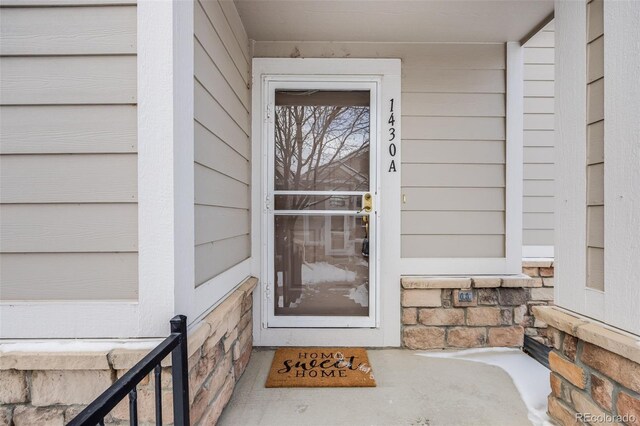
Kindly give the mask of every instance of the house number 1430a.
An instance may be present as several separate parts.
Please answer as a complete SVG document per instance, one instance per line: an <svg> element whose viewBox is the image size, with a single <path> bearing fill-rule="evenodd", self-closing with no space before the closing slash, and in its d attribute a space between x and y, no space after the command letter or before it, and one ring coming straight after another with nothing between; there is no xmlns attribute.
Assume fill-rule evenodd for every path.
<svg viewBox="0 0 640 426"><path fill-rule="evenodd" d="M397 172L395 158L397 152L397 148L395 140L396 139L396 135L394 111L394 100L395 99L391 98L390 103L390 115L388 120L389 128L389 146L388 150L391 157L391 160L388 171L391 172Z"/></svg>

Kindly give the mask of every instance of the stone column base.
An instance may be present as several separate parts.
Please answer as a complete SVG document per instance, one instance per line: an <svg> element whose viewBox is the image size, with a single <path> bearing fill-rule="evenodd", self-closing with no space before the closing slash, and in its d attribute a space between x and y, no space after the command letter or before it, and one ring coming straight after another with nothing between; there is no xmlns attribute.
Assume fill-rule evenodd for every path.
<svg viewBox="0 0 640 426"><path fill-rule="evenodd" d="M434 349L490 347L522 347L525 334L548 345L546 324L533 316L531 309L535 306L553 304L553 263L549 260L523 262L523 275L512 276L442 277L405 277L401 278L402 290L402 345L410 349Z"/></svg>
<svg viewBox="0 0 640 426"><path fill-rule="evenodd" d="M73 341L68 344L81 350L12 352L10 343L0 345L0 426L64 425L148 353L161 339L137 339L124 342ZM192 424L213 425L230 399L236 383L248 364L252 349L252 294L258 280L251 277L189 331L188 342L189 388ZM138 385L138 411L140 424L155 424L155 407L154 378L152 373ZM163 424L173 424L171 366L169 357L163 361L162 380ZM128 424L128 399L124 399L107 417L106 424ZM35 341L32 346L36 348L39 343Z"/></svg>
<svg viewBox="0 0 640 426"><path fill-rule="evenodd" d="M549 396L548 412L551 417L561 425L612 424L640 425L640 337L621 331L616 330L602 323L556 307L535 307L534 314L549 325L549 330L553 343L553 349L549 357L551 372L550 379L552 392Z"/></svg>

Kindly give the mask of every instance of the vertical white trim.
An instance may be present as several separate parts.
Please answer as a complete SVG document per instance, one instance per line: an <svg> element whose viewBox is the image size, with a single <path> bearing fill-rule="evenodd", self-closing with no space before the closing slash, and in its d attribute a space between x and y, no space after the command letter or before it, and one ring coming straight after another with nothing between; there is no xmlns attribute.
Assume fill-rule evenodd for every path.
<svg viewBox="0 0 640 426"><path fill-rule="evenodd" d="M173 314L174 294L175 260L174 232L175 228L174 204L175 198L174 165L174 95L174 6L172 2L144 0L137 5L138 80L138 212L139 270L139 296L140 308L137 324L140 336L161 336L166 334L166 320Z"/></svg>
<svg viewBox="0 0 640 426"><path fill-rule="evenodd" d="M604 226L605 246L605 322L636 334L640 334L640 263L640 190L640 121L637 116L640 109L640 85L637 72L640 68L640 55L630 52L630 46L640 46L640 6L637 2L625 1L604 1L604 51L605 99L604 103L605 117L605 142L604 146L606 162L604 179L605 189L605 222Z"/></svg>
<svg viewBox="0 0 640 426"><path fill-rule="evenodd" d="M519 274L522 270L522 242L523 202L523 106L524 100L523 83L524 73L523 55L524 49L519 42L507 42L506 47L506 182L505 207L505 243L506 273Z"/></svg>
<svg viewBox="0 0 640 426"><path fill-rule="evenodd" d="M174 255L175 267L174 271L175 283L173 287L175 304L174 309L176 313L186 314L191 324L201 312L196 309L195 294L195 234L194 179L194 16L194 0L172 2L174 15L173 24L173 47L174 51L173 64L173 117L174 121L173 136L174 205L175 216L173 232L175 240Z"/></svg>
<svg viewBox="0 0 640 426"><path fill-rule="evenodd" d="M556 189L555 206L556 222L561 225L555 228L556 254L555 285L555 304L583 314L585 306L586 264L586 5L584 1L555 1L555 34L556 38L555 57L556 71L555 88L556 102L555 127Z"/></svg>
<svg viewBox="0 0 640 426"><path fill-rule="evenodd" d="M378 251L381 261L379 271L379 285L378 300L380 324L384 331L382 346L401 346L401 301L400 278L401 264L400 260L401 246L401 204L402 192L401 183L402 133L401 64L400 60L395 60L392 64L392 69L384 74L382 84L382 107L380 111L382 124L380 145L381 169L379 176L379 205L378 216L381 229L378 240ZM387 136L389 132L388 113L391 98L394 99L396 139L394 139L396 150L395 161L397 172L391 173L384 167L389 165L392 159Z"/></svg>
<svg viewBox="0 0 640 426"><path fill-rule="evenodd" d="M585 286L583 289L584 307L582 312L579 312L586 316L604 321L605 315L605 302L606 294L602 291L595 289L590 288Z"/></svg>

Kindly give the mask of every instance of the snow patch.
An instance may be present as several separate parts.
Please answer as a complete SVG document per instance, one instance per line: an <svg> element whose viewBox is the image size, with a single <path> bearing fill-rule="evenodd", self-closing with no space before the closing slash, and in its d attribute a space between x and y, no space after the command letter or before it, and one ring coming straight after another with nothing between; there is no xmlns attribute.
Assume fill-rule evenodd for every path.
<svg viewBox="0 0 640 426"><path fill-rule="evenodd" d="M316 263L306 263L302 265L302 283L306 285L310 285L329 282L353 282L356 278L356 272L345 270L325 262L318 262Z"/></svg>
<svg viewBox="0 0 640 426"><path fill-rule="evenodd" d="M369 295L368 290L366 284L362 284L355 288L351 288L348 295L344 295L356 303L363 307L368 307Z"/></svg>
<svg viewBox="0 0 640 426"><path fill-rule="evenodd" d="M536 426L551 426L552 424L547 414L547 398L551 391L549 377L549 370L545 367L518 349L504 348L479 348L452 352L434 352L417 354L424 357L456 359L482 363L502 368L512 379L528 410L528 419Z"/></svg>

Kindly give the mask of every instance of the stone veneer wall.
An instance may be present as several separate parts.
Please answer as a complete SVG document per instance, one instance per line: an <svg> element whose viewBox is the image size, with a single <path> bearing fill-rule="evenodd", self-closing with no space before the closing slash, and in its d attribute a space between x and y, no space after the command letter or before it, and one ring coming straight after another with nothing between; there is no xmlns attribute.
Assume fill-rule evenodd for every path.
<svg viewBox="0 0 640 426"><path fill-rule="evenodd" d="M548 346L547 325L532 315L532 306L547 305L553 303L553 262L548 260L523 261L523 275L494 277L402 277L402 345L410 349L432 349L486 347L499 346L522 347L525 333ZM472 290L473 298L471 302L458 302L458 293L462 290Z"/></svg>
<svg viewBox="0 0 640 426"><path fill-rule="evenodd" d="M549 333L553 342L553 349L549 357L551 371L550 380L552 391L548 399L548 410L551 417L560 425L613 424L640 425L640 337L614 329L601 323L555 307L537 307L533 310L536 316L549 324Z"/></svg>
<svg viewBox="0 0 640 426"><path fill-rule="evenodd" d="M66 424L86 406L143 357L149 350L119 348L92 352L2 352L0 347L0 426L46 425L55 426ZM250 278L194 327L190 329L188 340L189 387L191 406L191 422L195 425L214 425L230 398L235 385L247 366L252 350L252 294L257 282L256 278ZM155 424L154 387L153 372L138 385L138 408L140 425ZM162 378L163 424L173 424L170 356L163 363ZM124 399L108 416L106 424L128 424L128 400Z"/></svg>

